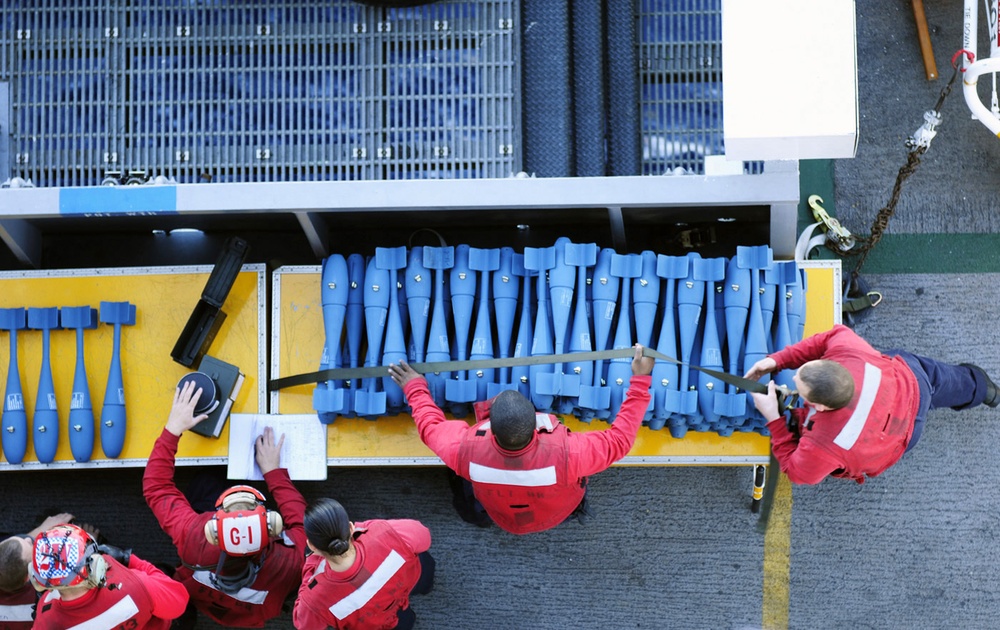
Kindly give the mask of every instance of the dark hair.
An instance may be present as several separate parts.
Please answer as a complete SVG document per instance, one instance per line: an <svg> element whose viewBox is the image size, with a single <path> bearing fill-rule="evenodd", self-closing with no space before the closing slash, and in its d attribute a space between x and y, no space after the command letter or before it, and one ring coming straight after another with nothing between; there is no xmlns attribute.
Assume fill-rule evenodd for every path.
<svg viewBox="0 0 1000 630"><path fill-rule="evenodd" d="M17 537L12 537L0 542L0 591L11 593L15 592L22 588L28 579L28 567L24 560L22 553L22 547Z"/></svg>
<svg viewBox="0 0 1000 630"><path fill-rule="evenodd" d="M826 360L815 360L802 365L799 370L798 375L801 382L808 386L808 391L804 394L810 402L823 405L832 409L839 409L848 405L853 398L855 390L854 378L846 368L837 362Z"/></svg>
<svg viewBox="0 0 1000 630"><path fill-rule="evenodd" d="M529 444L534 434L536 424L535 417L536 411L532 403L517 391L513 390L504 390L494 397L490 407L490 428L499 446L507 450L521 450Z"/></svg>
<svg viewBox="0 0 1000 630"><path fill-rule="evenodd" d="M307 539L315 548L334 556L342 555L349 550L349 542L351 534L351 525L346 511L338 501L328 498L320 498L311 504L307 509L304 516L304 527Z"/></svg>

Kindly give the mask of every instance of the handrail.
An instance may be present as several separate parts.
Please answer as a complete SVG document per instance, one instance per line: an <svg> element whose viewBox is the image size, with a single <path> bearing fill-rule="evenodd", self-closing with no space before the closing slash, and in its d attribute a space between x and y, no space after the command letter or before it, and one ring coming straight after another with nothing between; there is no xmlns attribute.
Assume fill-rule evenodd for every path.
<svg viewBox="0 0 1000 630"><path fill-rule="evenodd" d="M997 97L997 80L996 73L1000 72L1000 48L998 48L998 14L1000 14L1000 0L984 0L988 22L991 57L977 59L978 11L976 0L965 0L963 10L964 20L962 54L963 52L963 93L966 103L973 115L996 136L1000 137L1000 108ZM987 108L980 98L977 87L979 76L988 73L994 74L992 108Z"/></svg>

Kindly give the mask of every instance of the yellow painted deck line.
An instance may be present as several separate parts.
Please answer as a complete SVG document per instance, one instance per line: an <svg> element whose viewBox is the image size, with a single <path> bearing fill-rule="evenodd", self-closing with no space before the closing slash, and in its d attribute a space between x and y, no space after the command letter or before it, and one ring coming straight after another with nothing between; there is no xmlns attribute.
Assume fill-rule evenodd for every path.
<svg viewBox="0 0 1000 630"><path fill-rule="evenodd" d="M792 508L792 494L791 483L784 474L779 474L771 514L764 541L762 595L762 627L766 630L785 630L789 627L790 591L790 563ZM839 260L826 261L811 261L803 265L814 269L829 269L832 273L808 273L807 311L805 337L830 329L837 323L841 323L841 268Z"/></svg>
<svg viewBox="0 0 1000 630"><path fill-rule="evenodd" d="M780 474L774 496L774 501L764 544L763 582L762 626L766 630L786 630L789 626L790 585L790 540L792 505L791 485L786 475Z"/></svg>

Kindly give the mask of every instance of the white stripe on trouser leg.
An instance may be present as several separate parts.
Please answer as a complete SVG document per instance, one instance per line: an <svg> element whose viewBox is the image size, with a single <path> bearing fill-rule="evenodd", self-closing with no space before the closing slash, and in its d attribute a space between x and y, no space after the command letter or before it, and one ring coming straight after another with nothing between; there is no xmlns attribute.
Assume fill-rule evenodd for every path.
<svg viewBox="0 0 1000 630"><path fill-rule="evenodd" d="M534 487L555 485L557 481L555 466L550 466L538 469L522 470L508 470L489 467L470 462L469 469L470 480L474 482L527 487Z"/></svg>
<svg viewBox="0 0 1000 630"><path fill-rule="evenodd" d="M338 619L342 620L366 605L397 572L406 563L398 552L392 550L386 558L364 583L354 592L329 608L330 612Z"/></svg>

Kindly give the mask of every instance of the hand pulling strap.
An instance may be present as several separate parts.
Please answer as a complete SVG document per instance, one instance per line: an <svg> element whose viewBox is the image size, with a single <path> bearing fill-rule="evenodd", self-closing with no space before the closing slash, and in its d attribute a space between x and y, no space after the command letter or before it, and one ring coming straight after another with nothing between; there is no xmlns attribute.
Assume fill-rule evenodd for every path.
<svg viewBox="0 0 1000 630"><path fill-rule="evenodd" d="M456 361L414 363L409 366L421 374L511 367L626 358L632 358L635 352L633 348L611 350L580 352L535 356ZM387 366L376 366L359 368L335 368L270 380L267 385L270 392L295 386L333 380L343 380L387 377ZM756 393L767 393L767 385L738 376L715 370L684 363L648 347L643 347L643 356L665 361L679 365L686 365L745 391Z"/></svg>

